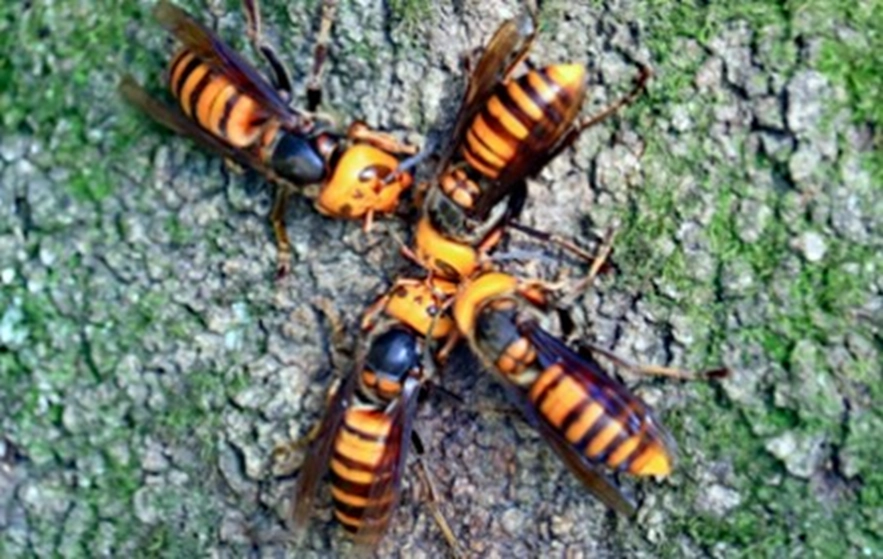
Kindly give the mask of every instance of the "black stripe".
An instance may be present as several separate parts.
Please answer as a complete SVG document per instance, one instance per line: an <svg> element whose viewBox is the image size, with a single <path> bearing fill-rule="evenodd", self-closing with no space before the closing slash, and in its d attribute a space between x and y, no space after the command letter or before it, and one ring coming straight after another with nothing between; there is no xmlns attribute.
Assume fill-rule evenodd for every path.
<svg viewBox="0 0 883 559"><path fill-rule="evenodd" d="M355 505L334 499L335 508L343 514L356 519L360 519L364 514L367 506ZM385 503L376 501L370 504L371 508L375 510L379 509L387 512L382 516L385 516L389 513L391 501Z"/></svg>
<svg viewBox="0 0 883 559"><path fill-rule="evenodd" d="M368 498L375 484L385 481L381 479L367 484L354 482L340 476L332 469L332 484L337 491L344 494L361 498L367 501L366 506L358 505L354 505L343 501L333 496L335 508L347 516L360 519L367 507L378 508L390 508L391 501L389 492L383 495L375 495L369 502Z"/></svg>
<svg viewBox="0 0 883 559"><path fill-rule="evenodd" d="M364 513L365 507L361 506L357 506L334 499L334 506L336 510L341 512L345 516L352 518L356 521L356 525L352 526L348 523L341 523L349 529L356 529L360 523L360 520Z"/></svg>
<svg viewBox="0 0 883 559"><path fill-rule="evenodd" d="M460 279L460 275L456 268L452 265L446 261L438 258L435 258L435 265L441 273L442 277L453 280Z"/></svg>
<svg viewBox="0 0 883 559"><path fill-rule="evenodd" d="M499 170L500 166L489 161L471 147L468 136L464 148L473 158L478 160L488 167L495 170ZM483 140L479 135L472 131L471 138L492 153L495 153Z"/></svg>
<svg viewBox="0 0 883 559"><path fill-rule="evenodd" d="M519 122L529 131L533 129L536 123L534 119L523 110L511 96L505 86L497 88L496 96L505 110L514 118ZM517 84L525 78L522 78L514 83ZM539 108L543 107L542 103L538 103Z"/></svg>
<svg viewBox="0 0 883 559"><path fill-rule="evenodd" d="M629 470L631 466L637 457L641 456L641 454L649 448L654 439L646 433L643 433L640 441L636 448L617 466L616 470L621 472Z"/></svg>
<svg viewBox="0 0 883 559"><path fill-rule="evenodd" d="M178 68L182 63L184 59L189 57L193 54L189 50L183 49L177 55L170 65L168 77L170 82L170 87L177 85L172 83L171 82L175 73Z"/></svg>
<svg viewBox="0 0 883 559"><path fill-rule="evenodd" d="M648 433L649 424L650 420L647 411L641 402L634 400L625 404L617 415L620 424L624 426L624 431L630 436L640 436L641 440L639 444L626 458L616 470L622 471L631 465L634 460L655 440L653 436ZM639 409L634 409L636 405Z"/></svg>
<svg viewBox="0 0 883 559"><path fill-rule="evenodd" d="M490 112L489 108L486 104L483 110L482 109L481 115L488 128L508 144L517 146L519 141L505 126L501 121Z"/></svg>
<svg viewBox="0 0 883 559"><path fill-rule="evenodd" d="M377 436L373 434L364 432L348 421L342 423L342 428L353 435L365 441L383 443L387 437L384 436Z"/></svg>
<svg viewBox="0 0 883 559"><path fill-rule="evenodd" d="M604 411L604 413L612 419L617 419L621 425L625 426L627 431L631 432L628 428L632 422L628 420L627 416L632 412L627 403L623 402L620 396L617 395L610 387L596 386L594 391L594 398Z"/></svg>
<svg viewBox="0 0 883 559"><path fill-rule="evenodd" d="M343 454L338 447L336 447L333 454L333 458L340 462L346 467L350 469L367 472L374 472L376 468L374 466L358 461Z"/></svg>
<svg viewBox="0 0 883 559"><path fill-rule="evenodd" d="M580 440L574 443L574 448L581 454L586 455L586 450L590 443L607 427L611 420L609 416L603 413L595 420L595 421L591 428L587 430ZM592 460L596 460L593 457Z"/></svg>
<svg viewBox="0 0 883 559"><path fill-rule="evenodd" d="M331 475L332 485L343 493L360 497L367 498L370 493L372 485L353 481L343 477L336 472L331 467Z"/></svg>
<svg viewBox="0 0 883 559"><path fill-rule="evenodd" d="M198 121L197 113L198 103L202 94L205 89L216 77L210 69L203 76L194 88L191 93L188 100L190 104L190 110L193 119ZM205 128L210 129L211 123L206 121L205 123L199 122Z"/></svg>
<svg viewBox="0 0 883 559"><path fill-rule="evenodd" d="M365 508L355 506L335 500L335 509L341 514L353 520L354 524L349 524L338 519L345 529L353 534L358 533L360 537L377 532L378 527L388 519L392 511L391 506L377 507L384 511L380 517L376 517L367 522L364 518L365 512Z"/></svg>
<svg viewBox="0 0 883 559"><path fill-rule="evenodd" d="M638 400L627 401L623 402L620 398L608 398L609 390L604 392L601 402L607 414L618 422L622 426L624 431L629 435L635 434L642 429L644 423L645 411L640 409L637 410L632 407L632 403Z"/></svg>
<svg viewBox="0 0 883 559"><path fill-rule="evenodd" d="M560 430L561 435L567 438L566 433L571 426L584 414L591 403L592 403L587 394L565 417Z"/></svg>
<svg viewBox="0 0 883 559"><path fill-rule="evenodd" d="M360 524L351 525L342 521L338 518L338 520L344 529L351 534L355 534L359 532L361 528L361 520L357 518L354 520Z"/></svg>
<svg viewBox="0 0 883 559"><path fill-rule="evenodd" d="M196 56L193 56L182 72L179 81L174 86L174 93L176 98L178 98L181 103L183 109L183 103L180 98L183 87L189 77L197 68L203 64Z"/></svg>
<svg viewBox="0 0 883 559"><path fill-rule="evenodd" d="M220 122L218 127L219 133L222 137L227 138L227 129L229 117L233 109L241 96L237 91L227 99Z"/></svg>
<svg viewBox="0 0 883 559"><path fill-rule="evenodd" d="M542 111L545 118L557 125L563 120L563 116L558 112L557 108L545 101L539 92L529 83L529 76L536 73L543 80L542 74L534 70L525 75L516 82L531 99Z"/></svg>
<svg viewBox="0 0 883 559"><path fill-rule="evenodd" d="M534 404L537 409L540 409L546 398L552 390L560 384L565 375L563 368L557 365L558 374L552 382L547 383L542 392L534 400ZM537 382L544 377L548 368L537 378Z"/></svg>
<svg viewBox="0 0 883 559"><path fill-rule="evenodd" d="M617 434L593 460L596 460L606 464L611 454L617 450L629 438L624 429L620 429Z"/></svg>

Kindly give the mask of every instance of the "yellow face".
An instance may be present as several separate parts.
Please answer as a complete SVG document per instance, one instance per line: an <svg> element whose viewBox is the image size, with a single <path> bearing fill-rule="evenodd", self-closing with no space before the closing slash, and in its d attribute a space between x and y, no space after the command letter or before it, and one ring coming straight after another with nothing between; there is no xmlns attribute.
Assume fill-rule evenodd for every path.
<svg viewBox="0 0 883 559"><path fill-rule="evenodd" d="M392 155L375 147L365 144L356 144L346 149L338 161L329 180L322 187L316 202L317 209L323 214L334 217L352 219L361 219L370 212L381 213L392 213L396 208L402 192L411 186L412 176L406 173L387 184L383 181L398 167L398 160Z"/></svg>

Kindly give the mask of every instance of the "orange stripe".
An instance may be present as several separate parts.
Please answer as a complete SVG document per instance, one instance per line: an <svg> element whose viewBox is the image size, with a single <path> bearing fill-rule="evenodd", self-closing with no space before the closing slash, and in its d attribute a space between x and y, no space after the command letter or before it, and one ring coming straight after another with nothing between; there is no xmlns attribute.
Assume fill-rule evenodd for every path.
<svg viewBox="0 0 883 559"><path fill-rule="evenodd" d="M628 470L630 474L641 476L660 475L664 476L670 474L672 467L672 462L667 452L663 446L657 442L653 442L637 457L632 462Z"/></svg>
<svg viewBox="0 0 883 559"><path fill-rule="evenodd" d="M512 81L507 86L507 92L512 100L528 117L534 121L540 121L544 116L544 107L537 105L537 103L522 87L517 81ZM537 78L536 72L532 71L527 77L529 81L531 77Z"/></svg>
<svg viewBox="0 0 883 559"><path fill-rule="evenodd" d="M565 434L568 441L574 444L581 440L586 433L594 424L599 417L604 413L604 409L597 403L593 402L582 413L568 428Z"/></svg>
<svg viewBox="0 0 883 559"><path fill-rule="evenodd" d="M242 94L235 103L229 113L227 123L227 138L232 144L240 146L247 146L253 144L260 132L260 128L256 128L253 124L259 117L260 108L253 99Z"/></svg>
<svg viewBox="0 0 883 559"><path fill-rule="evenodd" d="M367 498L361 496L348 493L340 489L332 484L331 492L334 499L341 502L354 507L367 507L369 502Z"/></svg>
<svg viewBox="0 0 883 559"><path fill-rule="evenodd" d="M466 138L469 148L474 154L478 158L484 161L495 168L499 168L507 162L493 151L491 146L485 145L483 137L479 137L476 133L476 129L472 127L467 134Z"/></svg>
<svg viewBox="0 0 883 559"><path fill-rule="evenodd" d="M492 180L497 178L499 174L499 169L490 167L482 161L474 156L468 149L464 149L463 155L467 162L476 170L484 176Z"/></svg>
<svg viewBox="0 0 883 559"><path fill-rule="evenodd" d="M382 440L367 440L342 428L339 432L335 444L335 448L339 454L351 460L367 467L376 467L384 458L386 446ZM370 482L372 476L370 472L352 470L342 463L332 459L332 469L344 478L365 483Z"/></svg>
<svg viewBox="0 0 883 559"><path fill-rule="evenodd" d="M563 373L563 369L558 365L554 365L547 368L536 380L530 389L529 397L535 404L546 390L549 384L557 380Z"/></svg>
<svg viewBox="0 0 883 559"><path fill-rule="evenodd" d="M351 517L336 509L334 511L334 515L338 521L342 524L349 530L354 531L359 528L362 524L362 520L359 518Z"/></svg>
<svg viewBox="0 0 883 559"><path fill-rule="evenodd" d="M519 140L523 140L529 135L529 129L522 124L519 120L508 111L497 96L493 96L488 103L488 110L513 136ZM526 95L518 89L522 96L526 98ZM527 102L533 104L528 98ZM511 95L511 83L510 85L510 97ZM541 110L539 115L542 116Z"/></svg>
<svg viewBox="0 0 883 559"><path fill-rule="evenodd" d="M589 444L586 452L589 457L594 457L601 453L608 445L613 440L617 437L622 430L622 426L615 420L610 420L609 422L593 440Z"/></svg>
<svg viewBox="0 0 883 559"><path fill-rule="evenodd" d="M382 414L374 411L352 410L347 414L346 423L350 425L356 430L372 437L380 439L384 438L389 434L391 426L391 422L388 416Z"/></svg>
<svg viewBox="0 0 883 559"><path fill-rule="evenodd" d="M483 115L479 114L474 121L472 129L476 136L480 138L498 157L502 161L507 162L512 159L516 151L516 146L512 145L506 138L502 137L491 129L485 120Z"/></svg>
<svg viewBox="0 0 883 559"><path fill-rule="evenodd" d="M211 117L213 107L217 99L221 92L228 84L227 80L218 76L213 76L210 83L204 88L197 101L196 112L196 119L202 126L208 130L213 129Z"/></svg>
<svg viewBox="0 0 883 559"><path fill-rule="evenodd" d="M641 443L641 435L635 435L625 440L620 446L608 456L607 463L612 469L616 467L626 459Z"/></svg>
<svg viewBox="0 0 883 559"><path fill-rule="evenodd" d="M330 461L330 468L340 477L354 483L361 484L370 484L374 478L374 472L359 470L349 468L341 462L333 458ZM338 452L344 455L344 452L338 444ZM346 453L347 456L351 456L351 453Z"/></svg>
<svg viewBox="0 0 883 559"><path fill-rule="evenodd" d="M202 79L210 70L207 64L202 64L196 68L187 76L179 97L179 101L184 111L188 116L192 116L193 108L190 102L191 94L193 90Z"/></svg>
<svg viewBox="0 0 883 559"><path fill-rule="evenodd" d="M581 386L570 377L564 376L558 383L548 391L541 405L541 410L544 415L551 424L560 429L563 425L565 418L582 402L586 395Z"/></svg>
<svg viewBox="0 0 883 559"><path fill-rule="evenodd" d="M218 80L225 82L225 87L217 94L212 103L208 120L204 124L210 130L217 135L223 137L220 125L226 113L226 106L229 99L237 94L237 89L225 78L219 75ZM236 147L246 147L240 145Z"/></svg>

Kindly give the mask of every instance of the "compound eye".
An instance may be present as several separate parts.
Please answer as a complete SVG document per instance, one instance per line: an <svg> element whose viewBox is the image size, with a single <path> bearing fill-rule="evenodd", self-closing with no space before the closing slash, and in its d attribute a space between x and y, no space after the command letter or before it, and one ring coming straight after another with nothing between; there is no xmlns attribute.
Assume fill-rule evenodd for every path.
<svg viewBox="0 0 883 559"><path fill-rule="evenodd" d="M371 165L366 167L359 173L358 178L361 182L372 182L384 179L393 171L389 167L381 165Z"/></svg>

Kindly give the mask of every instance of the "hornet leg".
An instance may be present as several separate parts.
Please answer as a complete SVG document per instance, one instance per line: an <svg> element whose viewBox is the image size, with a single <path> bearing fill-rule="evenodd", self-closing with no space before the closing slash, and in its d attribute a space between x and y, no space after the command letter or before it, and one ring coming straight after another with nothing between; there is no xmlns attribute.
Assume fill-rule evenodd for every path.
<svg viewBox="0 0 883 559"><path fill-rule="evenodd" d="M264 41L262 36L259 0L243 0L243 8L247 22L247 34L254 50L261 53L271 67L273 74L273 86L288 100L292 99L293 91L292 82L288 71L284 66L273 48Z"/></svg>
<svg viewBox="0 0 883 559"><path fill-rule="evenodd" d="M285 217L287 206L287 201L290 194L289 190L283 185L276 185L275 198L273 207L270 214L270 220L276 237L277 253L277 279L283 278L291 270L292 249L285 225Z"/></svg>
<svg viewBox="0 0 883 559"><path fill-rule="evenodd" d="M416 433L412 431L412 442L419 465L419 471L425 488L427 492L427 498L426 502L435 521L451 549L453 557L458 558L463 557L458 538L457 538L443 514L439 505L441 500L438 493L427 465L423 450L423 445Z"/></svg>
<svg viewBox="0 0 883 559"><path fill-rule="evenodd" d="M322 77L323 67L327 56L328 44L330 40L330 32L334 19L337 6L337 0L322 0L322 12L319 32L316 39L313 64L307 84L307 103L308 111L315 112L321 104L322 98Z"/></svg>

